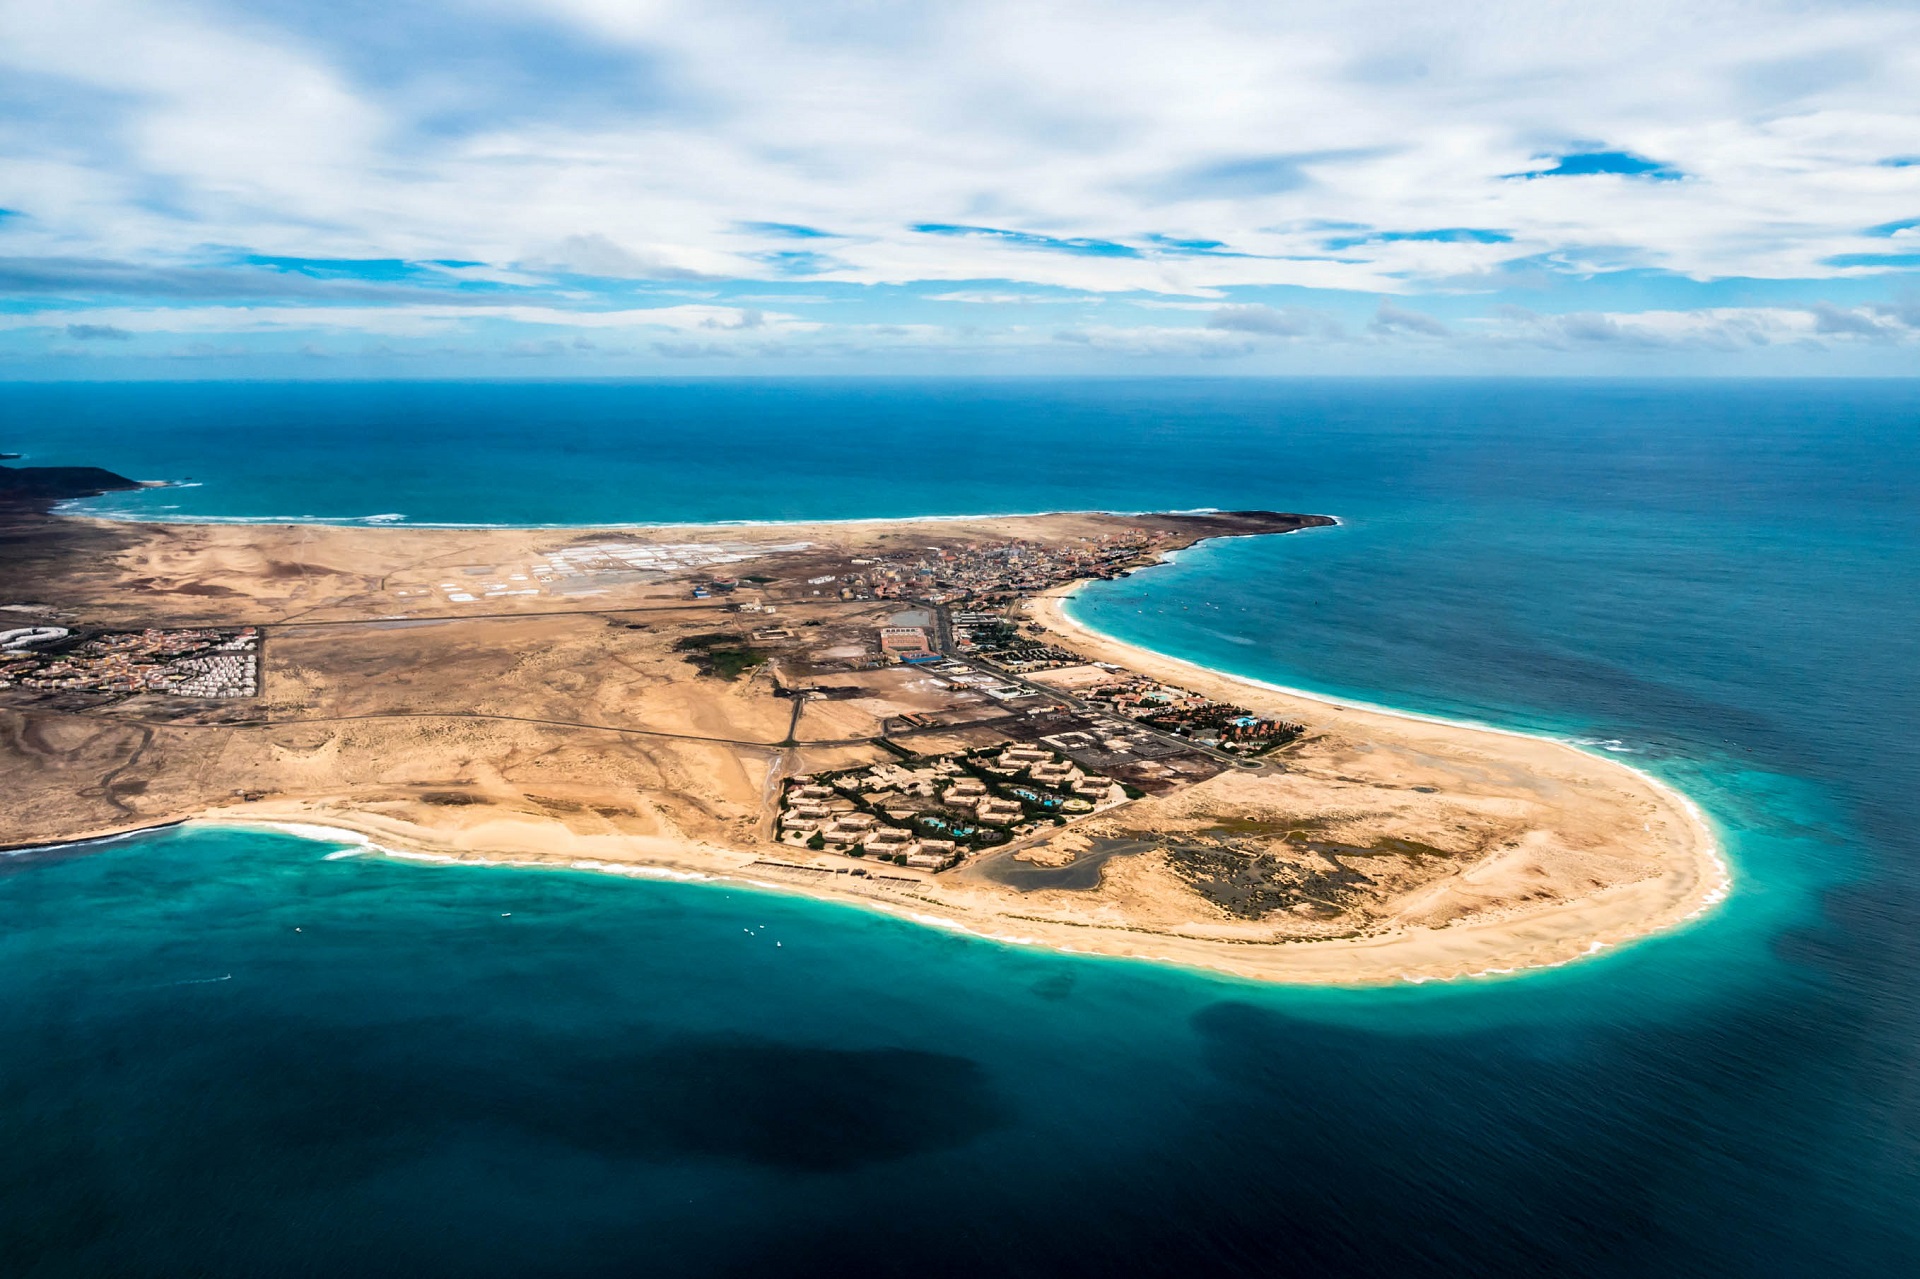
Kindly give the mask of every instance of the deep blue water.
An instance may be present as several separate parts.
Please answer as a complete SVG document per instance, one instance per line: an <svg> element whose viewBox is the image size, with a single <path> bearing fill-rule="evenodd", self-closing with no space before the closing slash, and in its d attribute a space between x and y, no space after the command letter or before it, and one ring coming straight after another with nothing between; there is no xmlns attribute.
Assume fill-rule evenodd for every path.
<svg viewBox="0 0 1920 1279"><path fill-rule="evenodd" d="M1542 975L1367 991L1268 989L1174 970L1008 949L842 908L712 886L394 863L278 835L188 830L73 854L0 862L0 1274L188 1274L1879 1275L1909 1272L1920 1221L1920 386L1903 383L1262 383L1200 382L0 387L0 450L201 484L96 503L126 513L538 523L1260 505L1341 515L1342 529L1207 545L1079 600L1080 616L1127 639L1278 682L1579 738L1681 784L1721 826L1739 877L1731 900L1691 928Z"/></svg>

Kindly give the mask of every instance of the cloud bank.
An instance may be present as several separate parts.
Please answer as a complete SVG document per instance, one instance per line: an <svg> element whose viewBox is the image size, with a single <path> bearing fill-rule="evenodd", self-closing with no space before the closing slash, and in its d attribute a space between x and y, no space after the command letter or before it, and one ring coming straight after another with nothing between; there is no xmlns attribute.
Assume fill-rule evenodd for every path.
<svg viewBox="0 0 1920 1279"><path fill-rule="evenodd" d="M610 373L710 357L876 369L1225 368L1248 371L1911 372L1920 250L1920 17L1911 7L1813 0L1627 0L1608 6L1494 0L1466 7L1391 2L943 4L682 0L70 0L60 6L0 1L0 376L76 375L175 359L184 335L276 372L355 331L387 342L380 355L456 372L508 352ZM605 332L683 331L698 308L765 318L681 337L602 342Z"/></svg>

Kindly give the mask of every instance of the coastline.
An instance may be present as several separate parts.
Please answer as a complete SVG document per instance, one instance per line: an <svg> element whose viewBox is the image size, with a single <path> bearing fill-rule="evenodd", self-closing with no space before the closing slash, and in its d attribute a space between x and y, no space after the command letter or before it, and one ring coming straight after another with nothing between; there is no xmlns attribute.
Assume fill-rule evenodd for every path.
<svg viewBox="0 0 1920 1279"><path fill-rule="evenodd" d="M1068 616L1062 602L1087 583L1084 579L1030 599L1032 616L1088 656L1297 721L1332 727L1359 741L1386 740L1405 754L1489 763L1506 770L1505 783L1575 788L1599 792L1617 819L1622 804L1644 810L1650 843L1666 844L1660 872L1547 908L1348 937L1278 938L1247 928L1196 920L1147 928L1059 899L1022 905L963 882L906 872L884 884L780 863L780 848L726 846L684 834L580 835L558 822L515 816L452 831L383 815L337 810L325 790L259 803L197 807L182 819L216 825L267 827L311 838L337 839L405 860L583 870L643 877L731 883L853 905L1004 944L1159 962L1269 983L1363 985L1498 976L1553 967L1697 918L1725 895L1730 878L1704 814L1682 793L1628 765L1547 737L1357 703L1269 685L1124 643ZM747 524L594 526L608 530L756 529L789 535L796 529L985 522L1012 517L953 517L765 522ZM74 841L42 841L36 848L130 836L155 825L93 834ZM423 526L333 526L376 537ZM1194 541L1251 534L1216 533ZM147 528L164 522L126 521Z"/></svg>
<svg viewBox="0 0 1920 1279"><path fill-rule="evenodd" d="M0 847L0 856L26 856L48 852L61 852L100 844L113 843L184 826L196 819L183 817L157 822L150 822L126 828L78 835L68 838Z"/></svg>
<svg viewBox="0 0 1920 1279"><path fill-rule="evenodd" d="M1660 908L1635 921L1618 920L1583 936L1574 928L1565 936L1535 938L1535 946L1566 953L1560 959L1525 961L1523 968L1553 967L1604 949L1669 931L1706 914L1728 896L1732 885L1732 869L1710 820L1700 806L1680 789L1642 769L1559 738L1315 693L1221 671L1135 645L1100 631L1072 616L1065 603L1087 583L1078 582L1038 595L1026 605L1034 621L1089 655L1213 695L1235 698L1257 710L1284 715L1315 729L1361 730L1371 739L1393 734L1395 724L1464 739L1483 735L1571 758L1595 774L1613 774L1632 789L1644 792L1670 813L1679 816L1686 836L1681 850L1689 864L1675 877ZM1463 977L1515 970L1498 968L1454 974Z"/></svg>
<svg viewBox="0 0 1920 1279"><path fill-rule="evenodd" d="M1274 942L1165 933L1113 924L1071 923L1002 911L970 909L968 903L872 882L801 883L775 878L758 853L687 840L584 840L553 826L486 832L458 841L436 838L409 823L307 807L248 806L252 811L215 808L189 817L14 850L23 853L114 842L168 829L200 827L262 830L345 846L329 858L364 854L435 865L560 870L746 888L836 903L1002 945L1043 948L1069 955L1149 962L1269 984L1360 987L1502 978L1551 970L1698 919L1725 895L1726 881L1710 827L1685 795L1627 765L1592 755L1570 744L1516 732L1452 724L1453 728L1526 739L1626 774L1658 791L1691 817L1706 875L1698 891L1672 895L1667 910L1647 914L1642 895L1611 890L1614 920L1596 919L1589 901L1517 920L1398 932L1358 939ZM1267 686L1103 638L1099 643L1131 651L1141 667L1160 662L1218 681L1269 694ZM1368 711L1416 723L1447 724L1390 711ZM1100 633L1069 623L1089 638Z"/></svg>

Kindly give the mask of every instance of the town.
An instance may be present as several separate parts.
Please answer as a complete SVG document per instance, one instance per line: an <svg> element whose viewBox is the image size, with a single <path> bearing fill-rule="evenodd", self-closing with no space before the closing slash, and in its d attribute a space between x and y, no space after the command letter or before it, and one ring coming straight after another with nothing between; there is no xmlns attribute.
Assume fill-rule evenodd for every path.
<svg viewBox="0 0 1920 1279"><path fill-rule="evenodd" d="M1021 597L1075 580L1113 578L1154 557L1175 539L1171 533L1134 528L1119 533L1055 545L1018 541L925 550L852 563L865 571L849 575L850 598L913 599L939 606L959 602L982 606L1011 604Z"/></svg>
<svg viewBox="0 0 1920 1279"><path fill-rule="evenodd" d="M779 824L781 842L858 857L869 856L934 871L957 863L971 850L999 845L1063 825L1073 816L1088 815L1142 794L1104 776L1088 773L1054 750L1011 744L1002 748L885 762L866 767L797 776L786 781Z"/></svg>
<svg viewBox="0 0 1920 1279"><path fill-rule="evenodd" d="M257 695L259 634L256 628L147 629L136 632L103 632L76 640L65 627L38 627L32 634L6 633L14 639L0 643L0 688L15 687L26 689L123 695L158 694L195 698L237 698Z"/></svg>
<svg viewBox="0 0 1920 1279"><path fill-rule="evenodd" d="M878 764L791 776L783 782L775 831L782 845L940 872L976 854L1037 841L1065 826L1135 799L1192 784L1295 741L1304 729L1072 652L1022 620L1019 608L1033 590L1059 585L1053 574L1122 573L1153 553L1153 539L1122 537L1088 550L1028 557L1017 544L979 546L939 560L911 559L912 572L872 569L851 583L866 593L886 587L893 571L926 591L864 632L824 627L801 639L791 628L754 634L788 640L764 653L779 693L801 699L849 700L883 715L874 742L897 757ZM959 607L942 583L964 584ZM758 600L735 608L765 611Z"/></svg>

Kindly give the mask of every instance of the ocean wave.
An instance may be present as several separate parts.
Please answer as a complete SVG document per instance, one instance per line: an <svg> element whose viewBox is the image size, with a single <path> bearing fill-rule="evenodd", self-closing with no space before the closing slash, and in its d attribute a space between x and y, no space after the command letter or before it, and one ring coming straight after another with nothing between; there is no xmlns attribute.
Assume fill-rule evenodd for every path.
<svg viewBox="0 0 1920 1279"><path fill-rule="evenodd" d="M240 819L230 820L222 818L210 821L206 824L242 828L255 828L333 843L355 845L364 850L376 847L370 838L359 832L331 825L267 819Z"/></svg>

